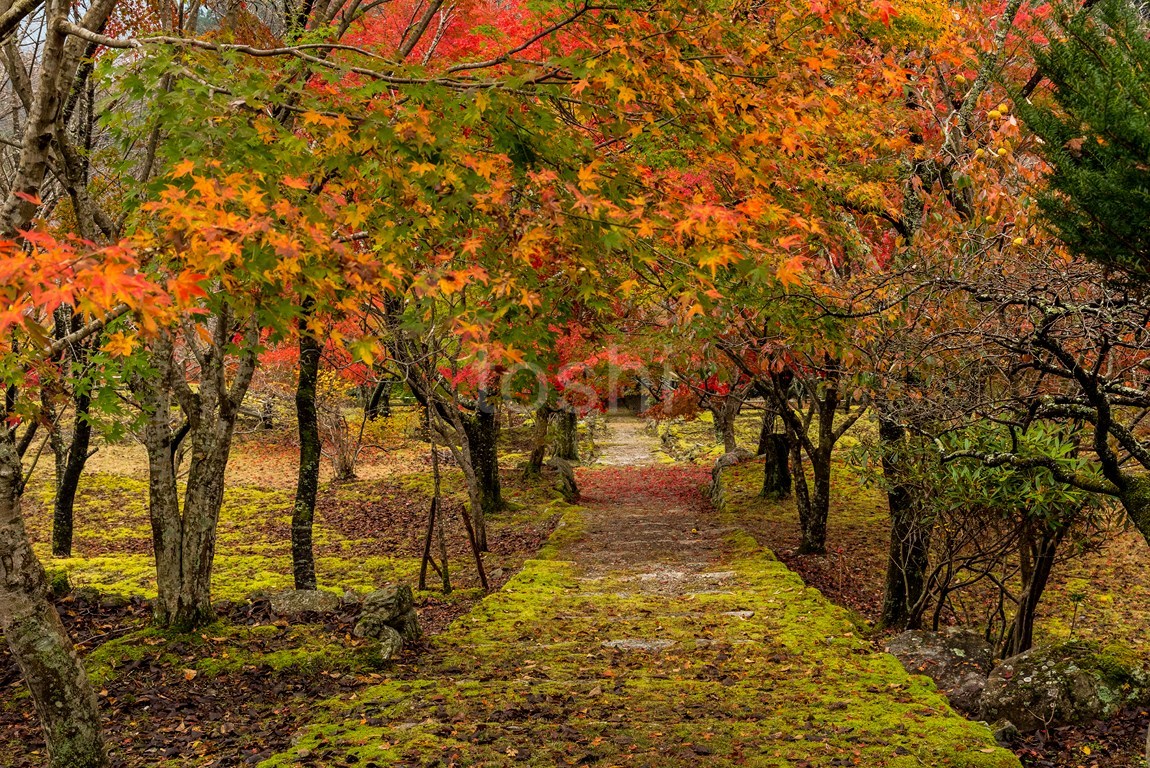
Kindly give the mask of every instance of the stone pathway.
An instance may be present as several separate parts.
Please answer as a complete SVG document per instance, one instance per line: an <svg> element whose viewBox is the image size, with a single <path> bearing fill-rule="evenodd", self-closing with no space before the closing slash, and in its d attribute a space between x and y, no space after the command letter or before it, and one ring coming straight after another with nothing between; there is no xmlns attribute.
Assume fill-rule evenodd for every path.
<svg viewBox="0 0 1150 768"><path fill-rule="evenodd" d="M636 425L611 423L625 438L604 452L603 467L580 472L585 506L569 511L551 543L512 580L441 635L415 669L398 670L396 678L361 693L358 701L333 704L292 750L265 765L458 766L866 766L1018 766L1013 754L996 747L987 729L955 715L925 678L909 676L891 655L877 653L859 637L844 611L830 604L711 507L700 493L707 471L687 466L619 466L649 449Z"/></svg>

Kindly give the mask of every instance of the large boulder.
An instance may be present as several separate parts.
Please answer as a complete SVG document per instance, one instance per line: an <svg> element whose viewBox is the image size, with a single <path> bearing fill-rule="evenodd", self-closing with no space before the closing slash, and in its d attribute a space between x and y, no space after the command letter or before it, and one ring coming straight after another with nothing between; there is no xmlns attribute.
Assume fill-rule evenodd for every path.
<svg viewBox="0 0 1150 768"><path fill-rule="evenodd" d="M299 618L309 614L321 614L332 613L340 608L340 597L330 592L318 590L288 590L270 594L268 598L272 611L279 616L290 620Z"/></svg>
<svg viewBox="0 0 1150 768"><path fill-rule="evenodd" d="M994 649L979 632L955 628L940 632L913 630L904 632L889 640L886 650L899 660L909 672L930 677L945 694L955 708L965 712L978 712L980 697L993 664Z"/></svg>
<svg viewBox="0 0 1150 768"><path fill-rule="evenodd" d="M1150 690L1150 676L1126 660L1098 650L1097 646L1082 642L1070 642L1059 645L1037 648L1002 661L991 672L980 701L980 716L988 722L1007 720L1023 732L1031 732L1048 726L1087 722L1107 718L1126 705L1145 701Z"/></svg>

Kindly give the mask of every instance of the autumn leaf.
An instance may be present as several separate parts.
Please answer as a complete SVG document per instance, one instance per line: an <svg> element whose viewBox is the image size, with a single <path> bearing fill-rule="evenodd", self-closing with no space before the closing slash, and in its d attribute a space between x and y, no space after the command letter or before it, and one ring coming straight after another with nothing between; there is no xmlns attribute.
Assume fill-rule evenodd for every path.
<svg viewBox="0 0 1150 768"><path fill-rule="evenodd" d="M136 345L136 340L134 335L130 335L122 332L117 332L110 335L107 342L103 345L102 349L114 357L125 357L131 355Z"/></svg>
<svg viewBox="0 0 1150 768"><path fill-rule="evenodd" d="M776 273L776 278L782 284L784 288L800 285L804 266L804 261L802 256L794 256L786 261L777 268Z"/></svg>
<svg viewBox="0 0 1150 768"><path fill-rule="evenodd" d="M174 166L171 174L172 178L181 178L190 174L195 170L195 162L189 159L186 159L181 161Z"/></svg>

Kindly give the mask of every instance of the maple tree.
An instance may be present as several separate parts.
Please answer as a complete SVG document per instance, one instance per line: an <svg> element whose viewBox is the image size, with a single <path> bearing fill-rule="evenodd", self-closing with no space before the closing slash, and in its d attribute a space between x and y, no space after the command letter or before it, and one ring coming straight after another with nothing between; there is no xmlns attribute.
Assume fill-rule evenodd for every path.
<svg viewBox="0 0 1150 768"><path fill-rule="evenodd" d="M54 432L63 379L73 380L74 444L52 446L77 478L87 451L83 413L92 406L73 364L95 353L127 383L147 452L159 624L187 631L211 621L211 575L225 476L237 420L259 368L289 349L300 452L292 528L293 577L298 590L317 587L312 537L322 449L317 397L327 360L403 382L426 410L439 498L438 442L447 445L464 477L477 547L488 549L486 517L501 511L499 412L529 403L536 421L529 470L542 467L549 423L557 421L560 457L577 459L577 415L616 404L621 382L654 402L653 417L711 412L724 451L736 449L734 422L745 400L763 398L764 495L795 495L805 554L826 553L835 446L869 412L876 418L892 526L884 624L921 621L934 521L912 470L921 449L1012 471L1012 480L1056 483L1119 498L1145 534L1150 507L1142 475L1122 469L1129 459L1150 467L1142 433L1145 298L1072 254L1099 255L1113 239L1077 225L1098 211L1075 194L1128 159L1114 143L1081 141L1066 79L1094 72L1058 69L1065 47L1037 57L1063 113L1021 108L1046 146L1022 129L999 82L1029 77L1036 59L1021 41L1046 46L1044 12L1012 0L994 8L864 1L598 6L591 3L373 2L206 8L99 1L79 13L48 0L36 66L8 64L26 113L11 186L0 214L7 237L0 255L0 331L15 340L0 361L10 392L0 433L0 523L10 530L26 586L0 593L0 619L21 663L45 636L67 657L83 743L51 738L56 765L101 765L102 750L83 674L47 601L42 571L21 528L22 457L38 428ZM1057 228L1069 252L1039 227L1032 194L1044 187L1043 156L1056 168L1046 211L1074 220ZM1030 580L1012 632L1012 651L1028 645L1041 584ZM1014 441L957 442L980 422L1003 423ZM1046 519L1032 550L1050 562L1065 531ZM31 17L35 4L18 3L0 16L0 34ZM1044 426L1089 423L1068 441L1039 441ZM58 681L26 668L38 705ZM95 89L129 107L95 119ZM1092 20L1075 14L1070 29L1111 42ZM187 484L181 490L174 454L191 445ZM1137 242L1118 264L1136 275ZM28 642L10 628L33 615ZM1048 99L1046 87L1027 81L1027 95ZM58 714L41 710L49 732Z"/></svg>
<svg viewBox="0 0 1150 768"><path fill-rule="evenodd" d="M0 356L5 392L0 429L0 626L22 670L48 736L53 766L103 765L105 760L95 696L77 655L50 599L46 575L26 532L21 505L26 479L23 461L43 421L38 392L55 358L71 344L80 344L131 313L138 315L143 326L154 328L170 303L161 287L142 277L134 252L124 245L100 248L79 240L60 241L41 232L25 231L20 245L4 240L0 260L0 332L9 340ZM63 336L53 336L54 313L64 305L90 319ZM111 334L104 348L115 353L121 332Z"/></svg>

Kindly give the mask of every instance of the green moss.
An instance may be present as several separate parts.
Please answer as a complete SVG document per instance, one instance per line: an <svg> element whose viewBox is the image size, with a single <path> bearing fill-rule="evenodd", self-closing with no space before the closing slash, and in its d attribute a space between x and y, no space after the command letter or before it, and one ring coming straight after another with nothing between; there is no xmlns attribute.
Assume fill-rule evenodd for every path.
<svg viewBox="0 0 1150 768"><path fill-rule="evenodd" d="M550 544L498 593L490 595L438 637L416 680L390 680L360 693L356 702L331 701L296 747L264 763L265 767L295 765L305 751L320 763L426 764L436 761L465 765L521 763L535 767L583 763L677 766L745 764L788 767L801 760L821 765L844 756L870 766L1018 766L1012 754L996 747L986 727L957 717L927 679L908 675L893 657L872 651L848 613L831 605L741 531L731 531L722 568L734 572L722 589L669 597L636 589L633 573L586 579L566 554L585 529L579 510L567 507ZM674 644L658 653L617 651L600 645L608 638L662 639Z"/></svg>

